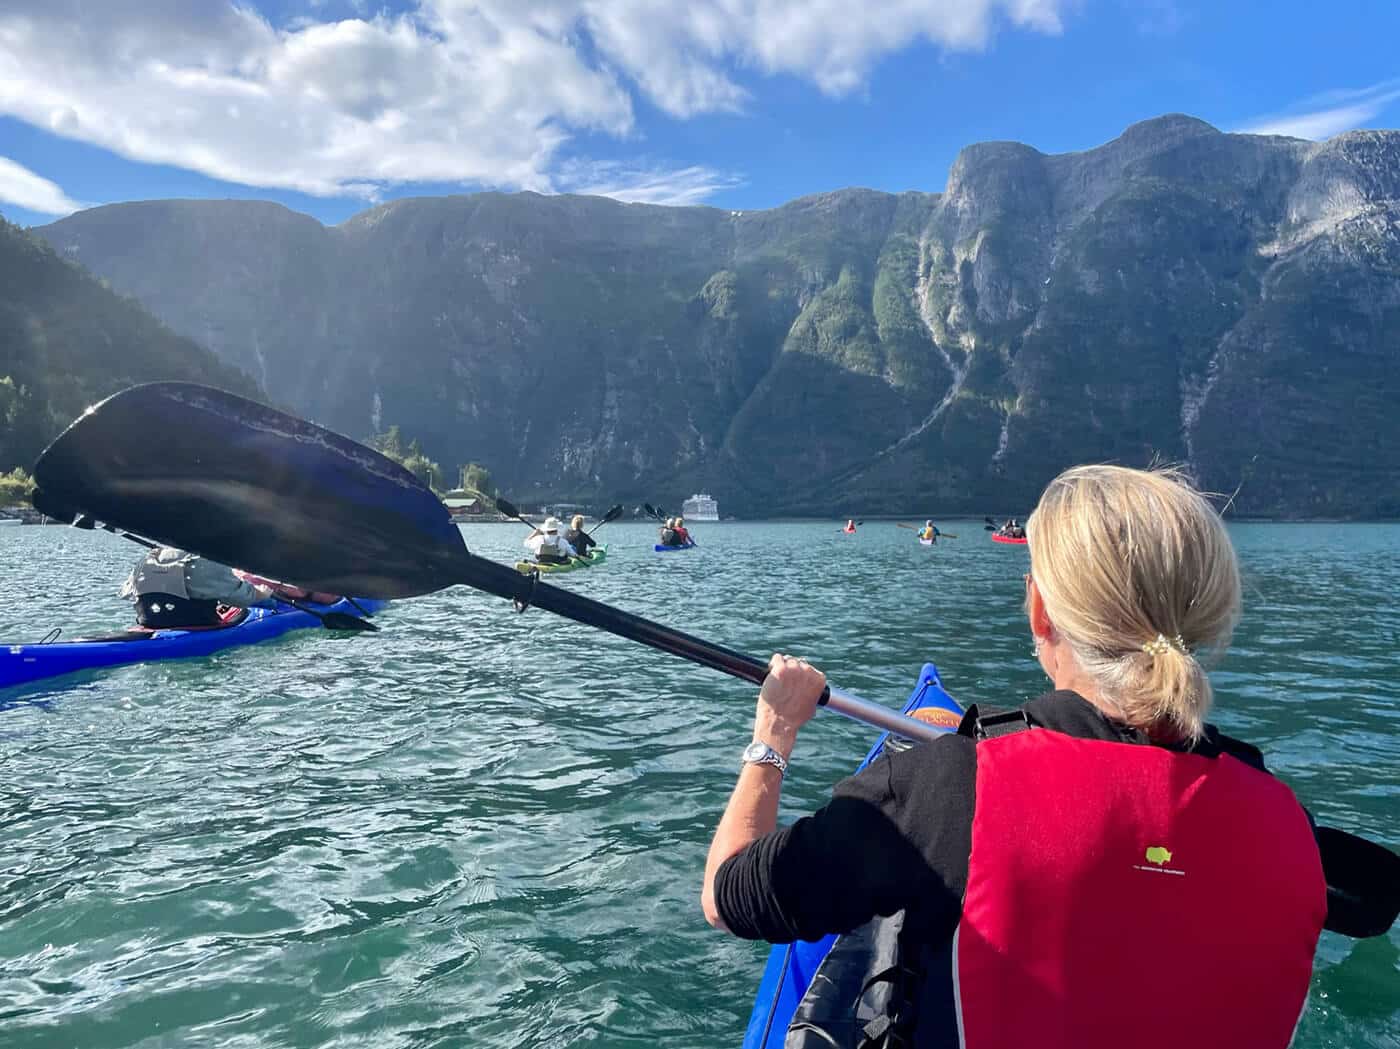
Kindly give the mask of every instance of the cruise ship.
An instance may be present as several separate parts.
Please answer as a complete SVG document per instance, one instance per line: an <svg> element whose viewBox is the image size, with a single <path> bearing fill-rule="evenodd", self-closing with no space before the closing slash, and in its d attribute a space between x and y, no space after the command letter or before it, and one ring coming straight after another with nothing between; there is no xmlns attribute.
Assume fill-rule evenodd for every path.
<svg viewBox="0 0 1400 1049"><path fill-rule="evenodd" d="M716 522L720 521L717 501L707 494L694 494L683 502L682 509L682 516L689 522Z"/></svg>

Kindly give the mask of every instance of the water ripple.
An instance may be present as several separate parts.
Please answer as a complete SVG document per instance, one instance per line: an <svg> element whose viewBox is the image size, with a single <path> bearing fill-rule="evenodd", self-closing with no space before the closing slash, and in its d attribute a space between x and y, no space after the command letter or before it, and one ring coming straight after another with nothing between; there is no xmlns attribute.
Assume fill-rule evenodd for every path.
<svg viewBox="0 0 1400 1049"><path fill-rule="evenodd" d="M739 1043L764 949L717 935L703 923L696 900L706 846L749 733L753 688L534 611L519 617L495 598L456 589L390 608L377 636L306 634L192 663L130 667L25 689L0 712L0 1042L31 1047L310 1047L725 1046ZM705 529L693 555L653 555L646 528L612 525L606 568L564 577L561 584L762 656L777 647L813 658L844 688L893 705L903 699L921 662L933 658L961 699L1011 703L1042 688L1020 607L1025 550L990 545L977 523L959 522L960 539L924 550L904 530L872 523L852 540L829 525L738 525ZM1257 743L1321 820L1383 838L1400 818L1400 681L1392 671L1400 625L1400 527L1242 526L1235 530L1246 568L1248 611L1232 656L1215 672L1221 726ZM113 536L31 528L5 530L6 639L29 640L62 623L69 635L112 628L127 612L112 596L134 553ZM1400 938L1359 943L1325 935L1299 1046L1395 1046L1400 1025ZM803 735L784 795L786 817L817 806L871 738L862 727L827 715ZM468 543L500 561L515 557L520 532L505 526L469 526Z"/></svg>

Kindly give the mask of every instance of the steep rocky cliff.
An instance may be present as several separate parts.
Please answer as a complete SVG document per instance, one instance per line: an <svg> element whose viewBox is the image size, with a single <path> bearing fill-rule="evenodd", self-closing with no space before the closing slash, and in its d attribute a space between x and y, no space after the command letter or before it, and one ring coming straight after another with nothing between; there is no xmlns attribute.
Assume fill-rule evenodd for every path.
<svg viewBox="0 0 1400 1049"><path fill-rule="evenodd" d="M137 383L165 379L209 382L250 396L260 393L250 379L189 339L172 332L136 302L117 295L79 267L57 256L47 243L0 220L0 474L16 467L28 468L46 443L88 406L118 390ZM153 451L168 436L152 432Z"/></svg>
<svg viewBox="0 0 1400 1049"><path fill-rule="evenodd" d="M1048 477L1069 462L1187 460L1209 488L1239 492L1238 511L1275 514L1400 515L1391 479L1400 465L1400 425L1395 412L1400 335L1400 132L1354 132L1323 143L1224 134L1191 117L1169 116L1132 127L1117 140L1084 153L1049 156L1017 143L985 143L963 150L941 195L843 190L760 212L627 205L600 198L492 194L396 201L330 229L277 206L236 202L154 202L93 209L40 230L53 244L262 382L274 396L356 437L399 422L442 462L483 461L511 493L675 500L692 486L707 485L735 513L1024 509Z"/></svg>

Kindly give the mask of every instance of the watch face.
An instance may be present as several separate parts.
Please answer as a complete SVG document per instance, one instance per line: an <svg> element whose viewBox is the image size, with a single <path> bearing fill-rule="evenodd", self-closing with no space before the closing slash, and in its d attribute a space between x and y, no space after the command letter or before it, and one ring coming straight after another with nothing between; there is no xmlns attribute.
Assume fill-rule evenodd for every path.
<svg viewBox="0 0 1400 1049"><path fill-rule="evenodd" d="M768 750L767 745L759 741L753 741L745 749L742 756L745 761L750 762L754 762L758 761L764 757Z"/></svg>

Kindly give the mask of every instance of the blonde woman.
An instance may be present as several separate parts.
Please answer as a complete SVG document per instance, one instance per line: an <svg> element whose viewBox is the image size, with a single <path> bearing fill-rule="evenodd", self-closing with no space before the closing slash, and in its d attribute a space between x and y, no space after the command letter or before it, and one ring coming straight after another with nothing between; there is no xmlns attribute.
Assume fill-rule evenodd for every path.
<svg viewBox="0 0 1400 1049"><path fill-rule="evenodd" d="M1025 602L1033 648L1054 690L1000 715L971 708L958 734L883 756L836 788L834 799L814 815L775 831L780 785L800 727L812 716L825 677L801 660L776 655L759 696L753 743L710 849L701 901L709 921L739 936L781 942L847 932L882 916L902 914L902 922L882 924L888 949L852 985L878 988L858 1025L852 993L836 1003L803 1000L788 1045L842 1045L880 1033L879 1045L994 1047L1286 1047L1304 1008L1316 942L1324 925L1352 935L1377 935L1395 920L1400 859L1376 845L1314 827L1289 789L1265 771L1258 750L1222 735L1205 720L1213 697L1202 661L1227 647L1240 610L1240 575L1228 534L1211 505L1176 474L1089 465L1067 471L1050 484L1026 527L1031 558ZM808 999L841 983L814 978ZM824 1011L839 1018L835 1027L819 1022Z"/></svg>
<svg viewBox="0 0 1400 1049"><path fill-rule="evenodd" d="M581 515L574 515L570 523L570 527L564 534L564 538L573 548L578 557L588 557L591 549L597 545L596 541L584 530L585 517Z"/></svg>

